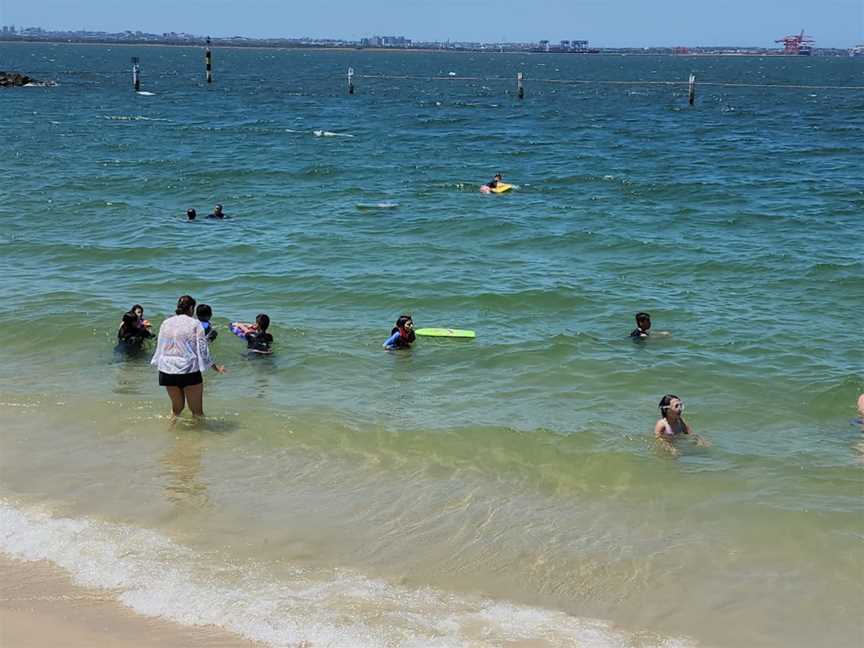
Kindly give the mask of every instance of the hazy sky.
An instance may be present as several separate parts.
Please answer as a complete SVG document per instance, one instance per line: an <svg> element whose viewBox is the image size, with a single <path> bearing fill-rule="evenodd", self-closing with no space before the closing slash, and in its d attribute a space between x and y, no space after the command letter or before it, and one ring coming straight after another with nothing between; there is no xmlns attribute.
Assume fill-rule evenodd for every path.
<svg viewBox="0 0 864 648"><path fill-rule="evenodd" d="M473 0L223 0L0 0L0 24L49 28L121 31L128 29L149 32L183 31L200 35L267 37L327 37L356 39L372 35L403 35L414 40L521 41L586 39L596 46L750 45L773 46L774 39L805 29L822 47L848 47L864 42L864 0L497 0L493 2Z"/></svg>

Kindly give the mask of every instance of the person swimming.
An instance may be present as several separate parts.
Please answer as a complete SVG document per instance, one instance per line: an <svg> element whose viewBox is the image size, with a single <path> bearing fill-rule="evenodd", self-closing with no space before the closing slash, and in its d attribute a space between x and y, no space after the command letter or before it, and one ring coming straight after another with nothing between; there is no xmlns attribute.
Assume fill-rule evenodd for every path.
<svg viewBox="0 0 864 648"><path fill-rule="evenodd" d="M247 341L247 350L252 353L264 354L268 355L272 353L273 336L267 332L270 324L270 317L266 314L262 313L257 315L255 324L250 324L239 322L235 322L230 325L231 332Z"/></svg>
<svg viewBox="0 0 864 648"><path fill-rule="evenodd" d="M118 343L115 350L131 354L141 351L145 340L155 337L147 328L144 324L139 314L132 309L122 316L121 323L117 333Z"/></svg>
<svg viewBox="0 0 864 648"><path fill-rule="evenodd" d="M208 214L207 219L225 219L226 217L223 212L223 208L222 204L216 204L212 213Z"/></svg>
<svg viewBox="0 0 864 648"><path fill-rule="evenodd" d="M196 316L205 332L205 336L208 343L212 343L216 338L218 334L215 328L211 326L212 310L208 304L199 304L196 309Z"/></svg>
<svg viewBox="0 0 864 648"><path fill-rule="evenodd" d="M188 221L192 221L196 219L197 215L197 211L193 208L189 208L186 213L187 219Z"/></svg>
<svg viewBox="0 0 864 648"><path fill-rule="evenodd" d="M413 320L410 315L402 315L396 320L396 325L392 328L390 337L384 342L383 347L387 350L408 349L416 338Z"/></svg>
<svg viewBox="0 0 864 648"><path fill-rule="evenodd" d="M672 444L673 439L687 435L695 439L696 445L707 447L711 445L707 440L693 433L692 429L683 418L684 404L680 398L673 394L666 394L661 399L658 406L662 417L656 422L654 431L655 437L660 441L676 456L680 453Z"/></svg>
<svg viewBox="0 0 864 648"><path fill-rule="evenodd" d="M635 315L636 324L637 328L630 333L630 338L639 339L649 337L649 330L651 327L650 315L645 312L640 312Z"/></svg>

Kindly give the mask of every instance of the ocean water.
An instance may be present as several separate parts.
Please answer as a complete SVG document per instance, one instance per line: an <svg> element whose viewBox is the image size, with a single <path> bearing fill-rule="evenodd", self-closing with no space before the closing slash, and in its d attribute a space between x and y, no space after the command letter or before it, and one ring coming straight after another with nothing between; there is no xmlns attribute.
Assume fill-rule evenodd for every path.
<svg viewBox="0 0 864 648"><path fill-rule="evenodd" d="M108 589L137 612L193 624L215 624L271 646L429 647L470 646L860 646L864 639L864 430L853 405L864 385L860 316L864 295L864 90L776 88L769 85L862 86L862 59L706 58L215 50L215 84L203 84L203 53L191 48L2 44L0 67L59 81L57 86L0 92L5 137L0 145L0 326L0 550L16 558L51 560L85 585ZM112 353L118 318L136 302L157 328L184 292L212 305L220 332L212 351L229 373L206 376L205 422L167 420L167 399L145 354L128 360ZM669 391L685 399L687 421L712 447L680 444L674 458L651 439L658 400ZM475 341L421 339L410 352L386 353L380 348L398 314L408 311L419 325L475 329ZM250 360L224 326L264 311L272 318L275 356ZM626 338L640 309L650 311L658 335L641 344ZM483 196L476 190L498 170L518 188L503 196ZM687 107L686 85L599 83L607 81L683 81L697 74L697 106ZM203 216L219 201L230 220L183 222L189 206ZM141 58L143 96L131 92L130 56ZM526 73L526 100L514 98L516 71ZM345 69L355 67L356 95L345 93ZM428 80L451 73L484 80ZM594 80L577 86L547 82L556 79ZM752 83L763 87L725 87L710 82Z"/></svg>

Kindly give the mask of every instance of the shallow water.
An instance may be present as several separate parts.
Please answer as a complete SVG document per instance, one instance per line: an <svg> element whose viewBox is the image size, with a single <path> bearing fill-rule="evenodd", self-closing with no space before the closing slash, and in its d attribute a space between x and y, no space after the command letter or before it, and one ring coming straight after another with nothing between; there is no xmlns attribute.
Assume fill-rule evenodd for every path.
<svg viewBox="0 0 864 648"><path fill-rule="evenodd" d="M864 386L858 319L864 288L863 92L700 86L696 108L686 108L686 86L559 85L541 79L687 80L826 85L860 85L861 59L722 59L216 50L214 87L201 84L201 52L193 49L1 45L2 67L60 81L57 87L9 90L0 97L7 133L2 149L0 322L9 332L1 349L0 549L13 556L51 559L88 585L112 588L132 609L189 623L214 623L272 645L390 646L861 645L864 607L864 438L853 405ZM121 312L139 301L157 326L185 291L212 305L221 332L212 349L230 373L206 379L207 422L171 424L148 358L116 358L112 341ZM650 439L658 399L668 391L685 398L687 420L713 447L682 446L675 460ZM380 351L393 320L407 310L419 325L476 329L476 341L423 339L407 354ZM248 360L224 324L269 312L277 351L272 358ZM359 74L487 76L506 80L434 81L356 78L357 95L344 95L344 70L351 64ZM651 311L655 331L670 331L638 345L626 338L638 310ZM476 188L500 169L517 190L485 197ZM185 223L186 207L206 214L219 201L233 219ZM145 97L130 92L128 57L141 56ZM517 103L510 79L525 70L529 95Z"/></svg>

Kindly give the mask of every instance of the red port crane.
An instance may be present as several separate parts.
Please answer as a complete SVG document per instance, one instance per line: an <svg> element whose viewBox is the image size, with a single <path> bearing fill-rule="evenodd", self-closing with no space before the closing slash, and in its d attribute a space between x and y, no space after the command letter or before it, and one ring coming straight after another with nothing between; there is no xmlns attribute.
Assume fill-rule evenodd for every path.
<svg viewBox="0 0 864 648"><path fill-rule="evenodd" d="M783 53L789 55L809 55L811 52L811 45L816 41L809 36L806 36L802 28L800 34L786 36L780 39L775 40L775 42L784 44L784 49Z"/></svg>

